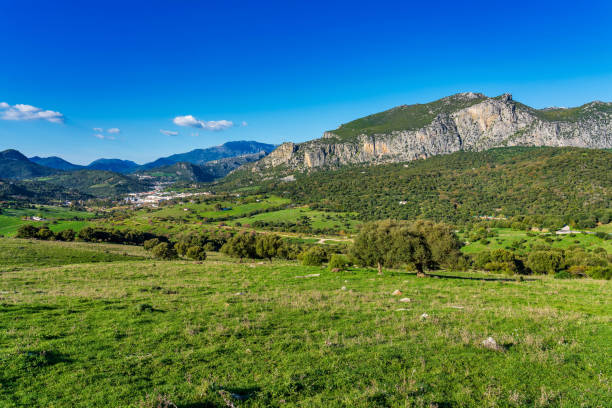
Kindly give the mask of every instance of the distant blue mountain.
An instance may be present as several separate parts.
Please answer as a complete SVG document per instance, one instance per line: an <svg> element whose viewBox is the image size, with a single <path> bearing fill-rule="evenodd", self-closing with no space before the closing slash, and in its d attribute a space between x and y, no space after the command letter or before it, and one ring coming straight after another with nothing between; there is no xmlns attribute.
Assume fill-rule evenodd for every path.
<svg viewBox="0 0 612 408"><path fill-rule="evenodd" d="M232 141L221 145L203 149L196 149L186 153L176 154L166 157L160 158L152 162L141 165L129 160L113 159L98 159L86 166L78 165L69 162L57 156L47 157L42 157L36 156L29 158L30 162L52 169L65 171L88 170L97 170L110 171L125 174L149 170L154 168L170 166L179 163L189 163L197 165L202 165L208 162L222 159L235 158L245 156L247 161L251 161L254 156L248 156L253 155L264 156L274 150L277 146L273 144L262 143L254 141ZM228 163L223 163L226 168ZM214 174L218 173L215 169ZM45 172L39 169L39 172Z"/></svg>
<svg viewBox="0 0 612 408"><path fill-rule="evenodd" d="M85 168L85 166L77 165L69 162L59 157L55 156L47 157L45 158L37 156L28 158L30 161L43 166L55 169L69 171L73 170L77 170Z"/></svg>
<svg viewBox="0 0 612 408"><path fill-rule="evenodd" d="M232 141L225 144L204 149L196 149L186 153L172 155L167 157L161 158L141 166L139 170L146 170L158 167L167 166L181 162L186 162L199 165L211 161L226 158L240 156L262 152L269 153L277 147L276 145L257 142L255 141Z"/></svg>
<svg viewBox="0 0 612 408"><path fill-rule="evenodd" d="M139 168L139 165L133 161L117 159L99 159L87 165L87 169L95 170L99 170L110 171L123 174L130 173L134 171Z"/></svg>

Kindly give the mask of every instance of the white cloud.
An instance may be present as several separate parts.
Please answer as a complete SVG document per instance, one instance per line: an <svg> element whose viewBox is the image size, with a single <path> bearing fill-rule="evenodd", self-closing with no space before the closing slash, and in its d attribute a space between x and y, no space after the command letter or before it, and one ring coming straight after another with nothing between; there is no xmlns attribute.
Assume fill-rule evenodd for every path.
<svg viewBox="0 0 612 408"><path fill-rule="evenodd" d="M0 114L0 119L20 121L25 120L45 120L54 123L64 123L64 115L59 112L49 110L45 110L31 105L23 104L17 104L12 106L5 102L1 102L0 107L3 111Z"/></svg>
<svg viewBox="0 0 612 408"><path fill-rule="evenodd" d="M165 135L170 136L177 136L179 133L175 131L166 130L162 129L160 129L160 132Z"/></svg>
<svg viewBox="0 0 612 408"><path fill-rule="evenodd" d="M116 134L120 133L120 129L118 128L109 128L108 130L107 128L107 133L112 134Z"/></svg>
<svg viewBox="0 0 612 408"><path fill-rule="evenodd" d="M116 139L115 136L110 135L106 135L99 133L98 133L93 136L95 137L102 140L114 140Z"/></svg>
<svg viewBox="0 0 612 408"><path fill-rule="evenodd" d="M213 121L206 121L200 120L191 115L186 115L184 116L179 116L175 117L173 121L176 125L196 128L200 128L206 130L218 131L227 129L233 126L233 122L225 120Z"/></svg>
<svg viewBox="0 0 612 408"><path fill-rule="evenodd" d="M98 127L94 127L93 130L98 133L102 133L103 131L103 129Z"/></svg>
<svg viewBox="0 0 612 408"><path fill-rule="evenodd" d="M244 127L248 126L248 123L246 121L242 121L241 126Z"/></svg>

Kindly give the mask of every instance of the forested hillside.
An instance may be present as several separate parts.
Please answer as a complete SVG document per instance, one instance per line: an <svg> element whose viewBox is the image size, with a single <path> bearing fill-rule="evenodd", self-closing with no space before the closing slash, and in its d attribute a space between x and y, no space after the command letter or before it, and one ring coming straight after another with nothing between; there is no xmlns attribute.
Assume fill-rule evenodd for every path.
<svg viewBox="0 0 612 408"><path fill-rule="evenodd" d="M479 216L495 216L532 215L544 222L555 225L572 220L578 220L586 226L609 219L612 206L612 152L605 150L593 150L573 148L539 148L513 147L494 149L482 152L461 152L405 163L371 166L351 166L332 171L317 171L303 174L295 173L295 180L278 178L263 179L256 173L241 170L231 175L217 188L226 189L242 186L260 186L264 190L275 192L298 202L313 204L336 210L358 212L366 219L400 218L405 219L424 218L454 222L464 222Z"/></svg>

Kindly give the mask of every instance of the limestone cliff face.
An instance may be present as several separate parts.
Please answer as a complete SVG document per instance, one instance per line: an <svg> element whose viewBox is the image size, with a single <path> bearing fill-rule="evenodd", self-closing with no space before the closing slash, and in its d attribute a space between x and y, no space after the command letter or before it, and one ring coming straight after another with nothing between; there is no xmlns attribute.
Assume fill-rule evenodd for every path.
<svg viewBox="0 0 612 408"><path fill-rule="evenodd" d="M304 170L355 163L382 163L407 161L464 150L483 150L495 147L510 146L567 146L591 148L612 148L612 103L595 102L567 111L570 115L546 116L546 110L537 110L513 101L512 96L507 94L496 98L486 98L481 94L458 94L462 98L483 97L481 102L458 110L438 113L429 124L418 129L406 130L396 130L386 133L360 134L349 140L342 139L333 132L325 132L322 138L299 144L285 143L253 166L254 171L283 165L292 170ZM554 120L561 116L565 120Z"/></svg>

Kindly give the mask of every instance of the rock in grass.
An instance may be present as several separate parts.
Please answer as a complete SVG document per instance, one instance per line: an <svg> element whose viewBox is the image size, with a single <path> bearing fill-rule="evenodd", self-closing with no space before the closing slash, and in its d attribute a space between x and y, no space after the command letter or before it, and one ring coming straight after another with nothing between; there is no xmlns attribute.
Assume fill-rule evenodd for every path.
<svg viewBox="0 0 612 408"><path fill-rule="evenodd" d="M392 292L393 297L394 296L398 296L402 294L402 292L398 289L396 289L396 290Z"/></svg>
<svg viewBox="0 0 612 408"><path fill-rule="evenodd" d="M497 342L491 337L489 337L483 341L482 344L485 348L496 351L500 351L504 349L503 348L497 344Z"/></svg>
<svg viewBox="0 0 612 408"><path fill-rule="evenodd" d="M428 318L430 316L426 313L423 313L420 317L421 320L424 320Z"/></svg>
<svg viewBox="0 0 612 408"><path fill-rule="evenodd" d="M305 278L318 277L321 275L317 273L318 274L310 274L302 276L295 276L295 278Z"/></svg>
<svg viewBox="0 0 612 408"><path fill-rule="evenodd" d="M398 301L405 303L407 303L411 302L411 298L402 298Z"/></svg>

